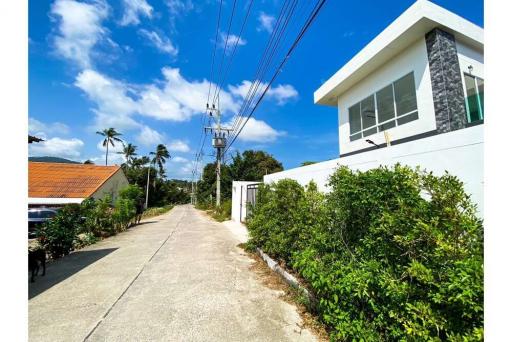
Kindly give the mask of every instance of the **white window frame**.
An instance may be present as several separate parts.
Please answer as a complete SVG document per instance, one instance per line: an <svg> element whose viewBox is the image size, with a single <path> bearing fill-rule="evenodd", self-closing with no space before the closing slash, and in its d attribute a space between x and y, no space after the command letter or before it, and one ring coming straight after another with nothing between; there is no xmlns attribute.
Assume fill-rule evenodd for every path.
<svg viewBox="0 0 512 342"><path fill-rule="evenodd" d="M377 132L373 133L368 136L382 132L387 130L380 130L379 126L381 126L391 122L396 121L396 125L389 129L392 129L402 125L399 125L397 120L404 117L415 113L419 111L418 108L416 89L415 88L416 105L416 109L398 116L397 113L397 108L394 83L404 77L412 73L414 82L416 81L413 70L400 77L395 80L389 84L376 91L371 95L365 97L352 105L348 107L348 113L350 113L349 109L359 104L359 109L361 129L360 131L354 133L350 133L350 116L348 121L349 125L349 141L355 141L360 139L365 138L363 132L377 128ZM376 98L376 94L381 90L389 86L390 84L392 87L393 98L394 114L394 118L379 123L378 108ZM361 105L362 101L372 95L373 95L374 104L375 112L375 120L376 124L367 128L363 128L363 114L361 109ZM361 133L361 137L353 140L350 137L357 135ZM476 79L475 82L476 85Z"/></svg>
<svg viewBox="0 0 512 342"><path fill-rule="evenodd" d="M467 122L470 123L476 122L485 120L484 119L484 109L481 103L480 94L478 86L477 79L484 81L484 79L480 77L467 72L463 72L464 97L466 109L466 112ZM465 76L468 76L473 78L474 83L477 96L477 100L479 111L479 119L471 122L469 106L468 99L468 94L466 85Z"/></svg>

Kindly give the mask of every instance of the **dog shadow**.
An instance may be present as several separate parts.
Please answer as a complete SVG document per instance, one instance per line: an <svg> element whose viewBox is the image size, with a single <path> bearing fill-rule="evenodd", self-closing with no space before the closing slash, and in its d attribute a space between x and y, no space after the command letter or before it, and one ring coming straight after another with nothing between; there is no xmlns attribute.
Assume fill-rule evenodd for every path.
<svg viewBox="0 0 512 342"><path fill-rule="evenodd" d="M72 253L64 257L49 263L47 263L45 276L37 275L34 283L29 283L28 294L29 299L30 299L40 294L55 285L70 277L76 273L118 249L116 248L109 248L105 249L78 251Z"/></svg>

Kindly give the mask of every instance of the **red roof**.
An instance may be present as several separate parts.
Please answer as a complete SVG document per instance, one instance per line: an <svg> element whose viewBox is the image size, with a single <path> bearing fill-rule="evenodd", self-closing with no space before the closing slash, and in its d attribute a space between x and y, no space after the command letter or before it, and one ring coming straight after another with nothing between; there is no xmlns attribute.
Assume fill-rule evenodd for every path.
<svg viewBox="0 0 512 342"><path fill-rule="evenodd" d="M44 162L29 162L29 171L28 186L30 198L85 198L89 197L95 192L112 176L120 169L120 166L102 166L87 164L50 163Z"/></svg>

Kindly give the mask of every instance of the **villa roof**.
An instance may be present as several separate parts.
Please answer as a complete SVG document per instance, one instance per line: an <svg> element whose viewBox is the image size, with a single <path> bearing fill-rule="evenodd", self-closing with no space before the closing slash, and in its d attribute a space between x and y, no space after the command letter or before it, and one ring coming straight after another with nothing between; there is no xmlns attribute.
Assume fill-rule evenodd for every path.
<svg viewBox="0 0 512 342"><path fill-rule="evenodd" d="M336 106L338 97L355 84L388 61L434 28L440 28L454 35L457 40L477 49L483 50L484 42L484 34L482 28L447 10L426 0L418 0L367 45L320 87L314 92L314 103Z"/></svg>
<svg viewBox="0 0 512 342"><path fill-rule="evenodd" d="M102 185L120 169L120 166L102 166L87 164L74 164L58 163L36 162L29 162L28 175L28 180L29 198L87 198L94 194Z"/></svg>

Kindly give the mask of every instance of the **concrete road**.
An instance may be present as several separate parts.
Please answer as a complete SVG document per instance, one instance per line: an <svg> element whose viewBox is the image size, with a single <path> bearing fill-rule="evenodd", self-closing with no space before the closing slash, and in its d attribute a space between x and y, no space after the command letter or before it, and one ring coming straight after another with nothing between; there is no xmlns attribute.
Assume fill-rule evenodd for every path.
<svg viewBox="0 0 512 342"><path fill-rule="evenodd" d="M249 269L252 262L237 245L238 241L226 226L213 221L189 205L175 207L170 213L148 220L126 232L83 249L49 265L46 277L36 277L36 283L29 285L29 340L34 341L309 341L316 339L309 330L299 328L301 321L295 307L281 300L277 291L265 287Z"/></svg>

